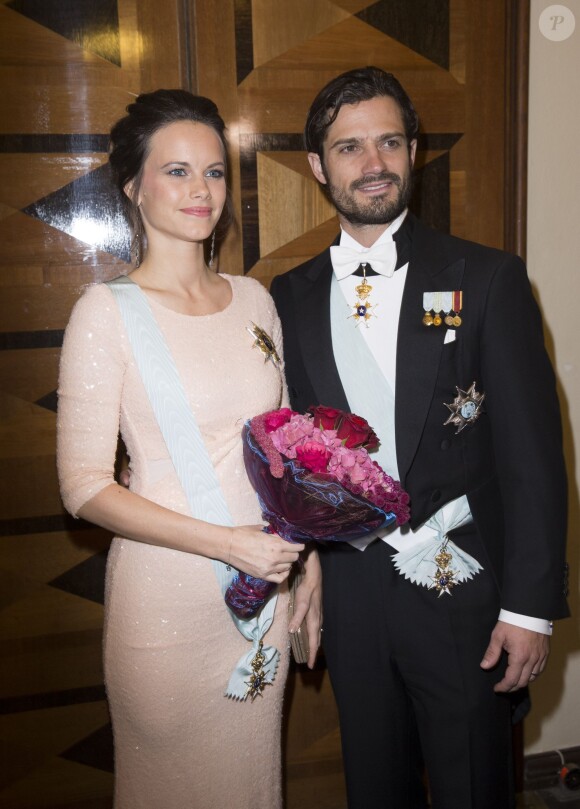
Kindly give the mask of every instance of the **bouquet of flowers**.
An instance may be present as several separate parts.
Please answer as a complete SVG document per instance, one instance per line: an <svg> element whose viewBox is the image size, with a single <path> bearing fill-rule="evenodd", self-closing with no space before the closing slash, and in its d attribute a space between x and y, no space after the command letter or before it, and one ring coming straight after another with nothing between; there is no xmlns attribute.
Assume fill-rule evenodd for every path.
<svg viewBox="0 0 580 809"><path fill-rule="evenodd" d="M243 429L244 459L247 474L259 498L263 518L269 525L263 530L278 534L288 542L329 541L347 541L361 538L393 523L401 525L409 520L409 495L369 457L369 451L378 447L379 442L373 430L363 418L332 408L319 406L310 408L308 413L300 414L286 408L261 414L246 422ZM226 603L239 618L250 618L258 611L276 585L240 572L234 578L225 595Z"/></svg>

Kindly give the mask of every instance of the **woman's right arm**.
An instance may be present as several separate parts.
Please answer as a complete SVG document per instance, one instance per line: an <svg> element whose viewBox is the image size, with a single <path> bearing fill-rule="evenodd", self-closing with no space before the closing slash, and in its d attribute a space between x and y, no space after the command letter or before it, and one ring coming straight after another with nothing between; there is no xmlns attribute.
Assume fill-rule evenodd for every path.
<svg viewBox="0 0 580 809"><path fill-rule="evenodd" d="M103 527L118 535L155 545L218 559L252 576L280 583L288 576L291 564L296 561L304 545L295 545L263 532L261 526L249 526L231 527L211 524L165 508L113 482L93 497L78 510L78 516Z"/></svg>
<svg viewBox="0 0 580 809"><path fill-rule="evenodd" d="M264 534L259 526L225 527L204 522L165 508L118 485L113 479L123 381L128 349L114 301L106 287L90 288L76 305L67 328L61 356L57 429L57 460L63 502L70 512L120 535L134 540L218 559L254 576L277 582L285 580L291 565L304 546L290 544L277 537Z"/></svg>

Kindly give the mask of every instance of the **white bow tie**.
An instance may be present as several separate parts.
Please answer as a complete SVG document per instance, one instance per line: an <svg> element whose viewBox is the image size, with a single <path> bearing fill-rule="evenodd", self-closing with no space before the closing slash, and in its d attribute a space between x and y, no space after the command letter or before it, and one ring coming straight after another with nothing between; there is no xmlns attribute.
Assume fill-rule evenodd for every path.
<svg viewBox="0 0 580 809"><path fill-rule="evenodd" d="M396 243L392 240L363 251L358 251L351 248L338 245L330 247L331 260L334 272L339 281L347 277L356 271L361 264L368 263L375 272L390 278L395 270L397 259Z"/></svg>

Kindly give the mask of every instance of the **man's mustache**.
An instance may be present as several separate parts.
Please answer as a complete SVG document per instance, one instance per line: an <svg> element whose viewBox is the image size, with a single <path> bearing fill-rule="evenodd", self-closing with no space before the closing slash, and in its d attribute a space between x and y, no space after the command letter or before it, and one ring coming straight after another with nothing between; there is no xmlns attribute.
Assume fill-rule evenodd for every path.
<svg viewBox="0 0 580 809"><path fill-rule="evenodd" d="M352 182L350 187L353 191L369 184L384 181L390 181L398 187L400 188L402 182L400 176L394 173L385 171L375 175L367 175Z"/></svg>

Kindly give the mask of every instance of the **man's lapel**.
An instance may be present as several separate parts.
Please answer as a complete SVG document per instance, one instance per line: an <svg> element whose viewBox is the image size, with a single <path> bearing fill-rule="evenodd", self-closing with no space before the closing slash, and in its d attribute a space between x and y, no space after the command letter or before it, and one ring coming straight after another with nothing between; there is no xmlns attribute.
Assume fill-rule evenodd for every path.
<svg viewBox="0 0 580 809"><path fill-rule="evenodd" d="M446 252L437 238L417 221L414 228L412 249L401 307L397 345L395 416L395 428L398 466L401 480L404 481L415 455L428 414L436 382L447 326L425 326L423 322L423 292L461 290L465 259L457 259Z"/></svg>
<svg viewBox="0 0 580 809"><path fill-rule="evenodd" d="M300 316L298 331L304 363L312 385L321 404L341 409L348 410L348 404L335 362L332 345L330 314L330 291L332 276L332 266L328 249L313 262L306 275L296 279L296 300L300 301Z"/></svg>

